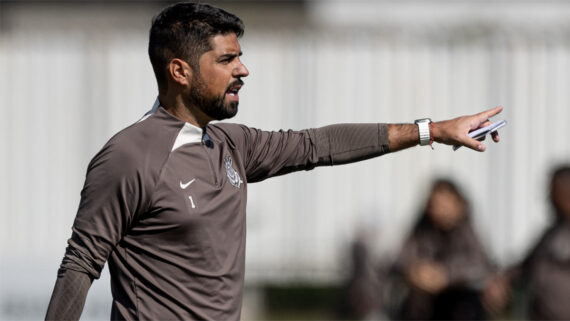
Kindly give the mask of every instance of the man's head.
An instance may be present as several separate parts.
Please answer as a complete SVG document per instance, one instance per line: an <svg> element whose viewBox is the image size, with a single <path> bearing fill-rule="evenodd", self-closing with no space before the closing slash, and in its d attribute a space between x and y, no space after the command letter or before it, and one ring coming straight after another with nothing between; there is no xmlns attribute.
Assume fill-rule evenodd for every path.
<svg viewBox="0 0 570 321"><path fill-rule="evenodd" d="M550 188L550 197L551 201L556 213L560 219L570 219L570 165L564 165L554 169L551 177Z"/></svg>
<svg viewBox="0 0 570 321"><path fill-rule="evenodd" d="M237 38L243 34L244 26L242 21L236 16L221 9L206 4L186 3L179 3L166 8L154 18L150 32L149 47L149 54L161 94L171 90L178 91L182 94L186 106L193 106L206 115L208 119L222 119L234 116L237 112L237 107L239 100L237 93L243 83L240 78L248 75L248 71L239 59L241 51Z"/></svg>
<svg viewBox="0 0 570 321"><path fill-rule="evenodd" d="M207 4L187 3L179 3L167 7L153 19L150 35L148 52L159 86L166 86L166 75L168 63L176 57L189 63L195 72L199 72L198 59L204 53L212 49L210 41L215 35L226 35L233 32L239 38L244 32L243 22L236 16L221 9L213 7Z"/></svg>

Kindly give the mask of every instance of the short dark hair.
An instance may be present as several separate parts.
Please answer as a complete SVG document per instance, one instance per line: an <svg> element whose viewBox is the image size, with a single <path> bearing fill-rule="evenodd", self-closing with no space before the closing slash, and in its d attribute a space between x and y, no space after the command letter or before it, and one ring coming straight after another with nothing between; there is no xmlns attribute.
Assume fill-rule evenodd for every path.
<svg viewBox="0 0 570 321"><path fill-rule="evenodd" d="M170 61L175 58L182 59L189 63L195 72L199 73L198 63L200 55L212 49L210 41L212 37L222 34L235 33L238 38L244 33L244 25L242 20L233 14L207 4L197 3L177 3L166 8L153 18L150 34L148 52L159 87L166 85L166 69Z"/></svg>

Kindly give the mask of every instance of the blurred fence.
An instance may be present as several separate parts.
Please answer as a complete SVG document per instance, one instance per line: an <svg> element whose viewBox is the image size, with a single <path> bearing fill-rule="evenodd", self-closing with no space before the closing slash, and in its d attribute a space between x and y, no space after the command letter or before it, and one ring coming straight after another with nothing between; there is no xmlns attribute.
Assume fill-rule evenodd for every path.
<svg viewBox="0 0 570 321"><path fill-rule="evenodd" d="M342 253L357 230L363 227L374 236L378 256L396 252L425 197L424 192L433 176L444 175L456 179L471 198L476 226L492 256L502 265L517 261L547 222L546 174L553 163L570 161L570 145L567 140L570 117L570 28L567 2L503 1L498 5L485 1L460 2L460 7L437 1L395 3L382 0L377 8L369 2L314 1L257 5L250 2L225 5L245 18L247 29L241 42L249 72L236 121L264 129L315 127L338 122L409 122L424 116L439 120L503 104L505 111L498 118L510 122L501 133L500 145L488 144L488 151L481 154L462 149L454 153L450 147L419 148L357 164L298 173L249 186L247 276L249 284L300 279L333 283L345 267ZM146 51L149 23L161 4L127 2L120 4L0 4L0 98L1 168L0 201L2 205L0 232L0 307L5 313L18 296L38 301L41 311L47 301L74 217L87 163L111 135L137 120L151 107L157 92ZM22 277L30 279L22 286Z"/></svg>

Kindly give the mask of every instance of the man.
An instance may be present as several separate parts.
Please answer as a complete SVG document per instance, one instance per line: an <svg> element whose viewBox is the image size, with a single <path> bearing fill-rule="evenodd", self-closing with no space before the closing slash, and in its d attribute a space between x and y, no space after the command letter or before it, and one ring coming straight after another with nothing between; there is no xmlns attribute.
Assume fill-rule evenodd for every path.
<svg viewBox="0 0 570 321"><path fill-rule="evenodd" d="M183 3L166 8L154 20L150 31L149 54L158 83L158 107L138 122L115 135L92 160L89 166L72 235L59 271L46 319L78 319L92 280L97 278L108 260L113 297L111 319L189 319L234 320L240 318L245 258L245 217L247 184L294 171L311 169L317 166L355 162L421 144L426 145L434 142L466 146L482 152L486 147L481 143L466 136L469 131L488 124L488 118L500 112L500 107L479 114L436 123L424 119L418 124L389 125L385 124L336 125L301 131L267 132L234 124L209 122L233 117L237 112L240 91L248 71L239 58L242 53L238 40L245 28L239 18L220 9L203 4Z"/></svg>

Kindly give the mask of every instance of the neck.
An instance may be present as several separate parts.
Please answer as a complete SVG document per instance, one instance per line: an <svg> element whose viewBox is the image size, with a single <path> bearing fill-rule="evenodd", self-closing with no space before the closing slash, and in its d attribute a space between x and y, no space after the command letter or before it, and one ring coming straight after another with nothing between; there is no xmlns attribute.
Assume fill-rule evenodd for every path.
<svg viewBox="0 0 570 321"><path fill-rule="evenodd" d="M195 106L191 106L185 103L181 94L180 93L172 94L168 93L159 93L158 98L161 106L165 108L165 110L177 118L181 120L189 123L200 128L204 128L212 119L202 112L199 108Z"/></svg>

